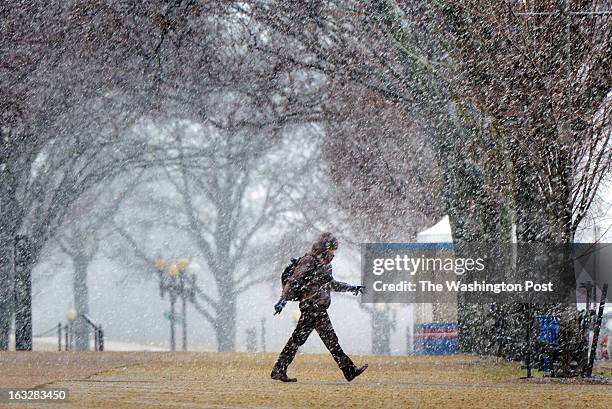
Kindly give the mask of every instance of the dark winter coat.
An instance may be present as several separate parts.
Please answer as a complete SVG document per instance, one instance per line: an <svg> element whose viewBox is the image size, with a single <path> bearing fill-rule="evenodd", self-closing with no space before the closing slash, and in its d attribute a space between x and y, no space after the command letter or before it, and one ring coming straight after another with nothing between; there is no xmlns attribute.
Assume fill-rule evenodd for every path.
<svg viewBox="0 0 612 409"><path fill-rule="evenodd" d="M300 302L300 309L303 310L309 308L326 309L330 306L331 300L330 291L346 292L351 290L353 286L343 282L336 281L332 276L331 258L325 257L326 245L331 242L337 248L337 240L329 233L324 233L313 245L311 250L299 260L292 275L288 279L283 289L283 298L290 299L290 295L293 293L297 295Z"/></svg>

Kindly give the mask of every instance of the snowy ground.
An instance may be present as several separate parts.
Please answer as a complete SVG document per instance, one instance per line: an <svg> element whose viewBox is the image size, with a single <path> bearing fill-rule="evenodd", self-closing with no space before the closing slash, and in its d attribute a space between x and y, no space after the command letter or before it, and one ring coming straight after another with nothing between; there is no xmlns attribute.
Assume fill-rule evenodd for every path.
<svg viewBox="0 0 612 409"><path fill-rule="evenodd" d="M277 355L258 353L151 353L135 352L75 353L0 353L1 385L22 387L44 384L44 388L68 388L71 402L61 405L43 403L39 407L94 408L294 408L348 407L481 408L547 408L608 408L612 395L612 386L575 383L543 383L521 380L523 373L517 364L487 361L470 356L434 357L354 357L358 363L369 362L370 366L366 373L351 383L346 383L329 355L299 354L289 372L300 380L295 384L283 384L269 379L269 371ZM612 372L612 366L598 367L599 371ZM37 407L33 405L11 405L11 407Z"/></svg>

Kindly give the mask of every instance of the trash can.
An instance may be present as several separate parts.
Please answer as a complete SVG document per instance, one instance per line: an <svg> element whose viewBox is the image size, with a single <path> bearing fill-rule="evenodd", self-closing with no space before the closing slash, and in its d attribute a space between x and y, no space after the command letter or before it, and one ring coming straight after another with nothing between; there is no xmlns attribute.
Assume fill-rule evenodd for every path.
<svg viewBox="0 0 612 409"><path fill-rule="evenodd" d="M551 372L553 369L553 363L557 348L559 344L559 316L553 315L540 315L536 317L539 323L539 340L542 345L543 343L542 368L544 372Z"/></svg>
<svg viewBox="0 0 612 409"><path fill-rule="evenodd" d="M415 325L414 343L415 353L421 355L448 355L457 353L457 323L425 323Z"/></svg>

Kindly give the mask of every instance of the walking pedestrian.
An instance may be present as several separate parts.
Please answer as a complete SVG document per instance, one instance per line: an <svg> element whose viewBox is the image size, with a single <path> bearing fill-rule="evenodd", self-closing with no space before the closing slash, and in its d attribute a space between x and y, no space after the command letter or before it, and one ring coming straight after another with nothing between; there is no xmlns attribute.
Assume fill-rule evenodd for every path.
<svg viewBox="0 0 612 409"><path fill-rule="evenodd" d="M301 314L296 327L284 348L280 354L271 374L272 379L288 382L296 382L297 378L288 378L287 369L293 360L299 347L305 343L312 330L316 330L325 345L342 371L346 380L350 382L366 370L369 365L356 366L347 354L342 350L328 314L327 310L331 302L331 291L344 292L351 292L355 295L364 292L364 287L360 285L352 285L337 281L333 278L331 262L338 247L338 241L330 232L322 234L314 243L310 251L298 260L293 273L288 278L283 288L281 297L274 307L275 315L280 313L288 300L298 300Z"/></svg>

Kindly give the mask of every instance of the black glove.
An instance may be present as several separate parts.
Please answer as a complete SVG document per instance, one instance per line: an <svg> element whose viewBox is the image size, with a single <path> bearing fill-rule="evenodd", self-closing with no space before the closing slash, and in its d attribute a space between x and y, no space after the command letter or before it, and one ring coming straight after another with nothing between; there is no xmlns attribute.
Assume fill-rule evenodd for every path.
<svg viewBox="0 0 612 409"><path fill-rule="evenodd" d="M352 287L349 291L353 293L356 296L360 294L358 293L365 294L366 292L366 290L364 286L360 285L355 285L357 286L352 286Z"/></svg>
<svg viewBox="0 0 612 409"><path fill-rule="evenodd" d="M275 315L280 314L282 310L285 306L286 305L286 301L285 300L281 298L274 306L275 312L273 315Z"/></svg>

